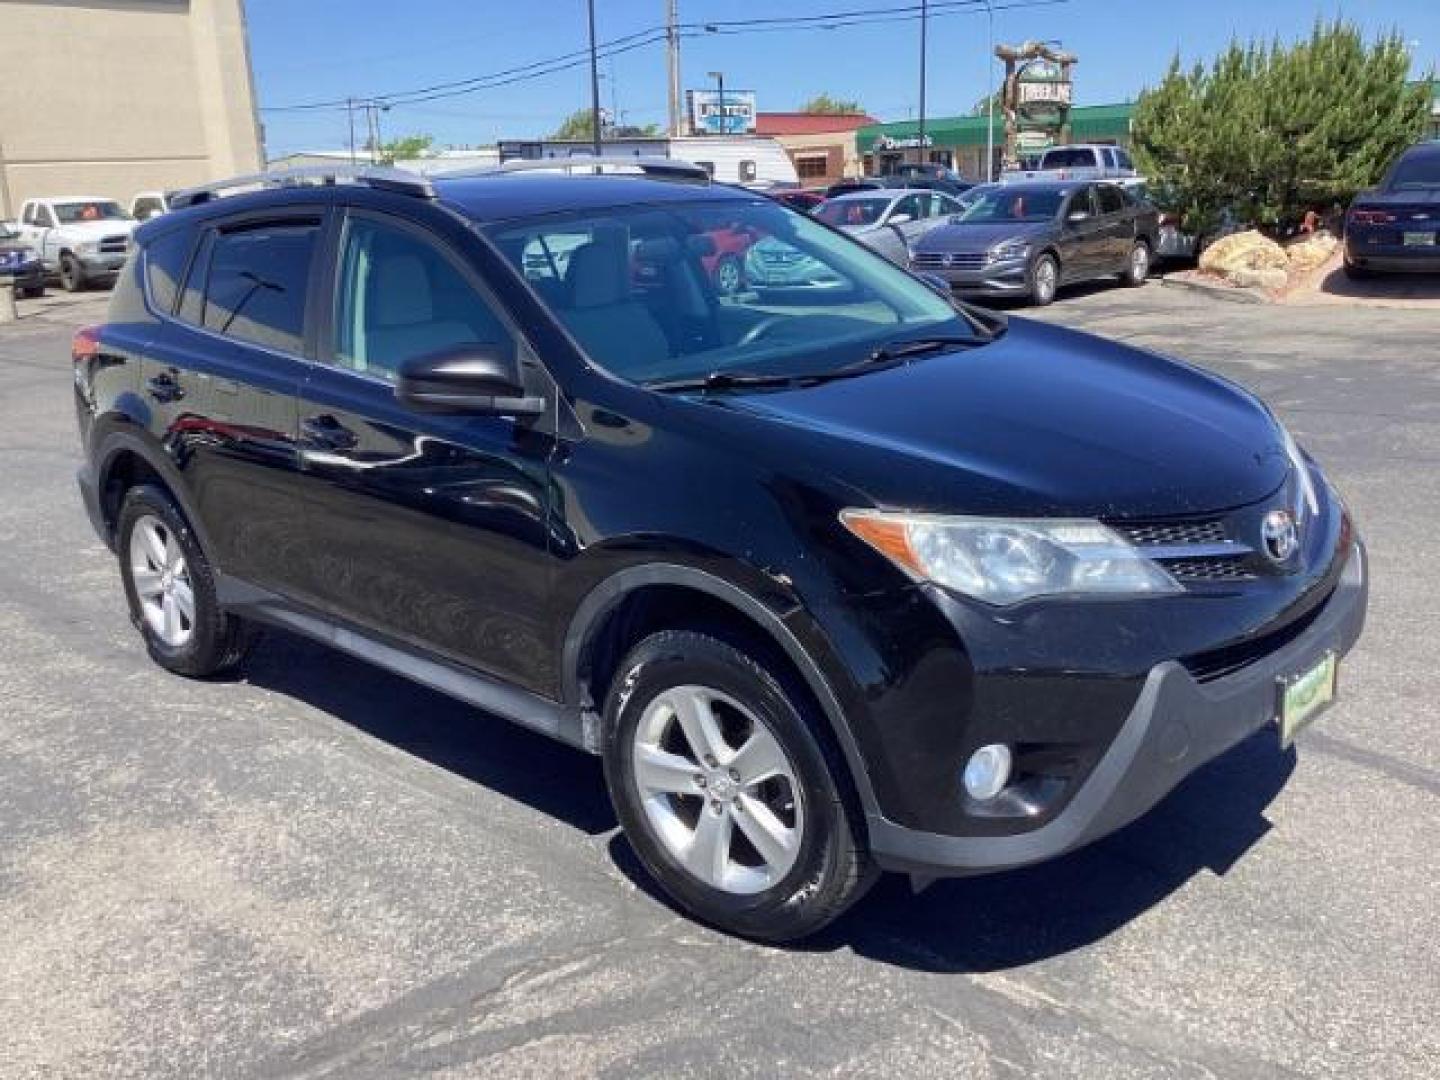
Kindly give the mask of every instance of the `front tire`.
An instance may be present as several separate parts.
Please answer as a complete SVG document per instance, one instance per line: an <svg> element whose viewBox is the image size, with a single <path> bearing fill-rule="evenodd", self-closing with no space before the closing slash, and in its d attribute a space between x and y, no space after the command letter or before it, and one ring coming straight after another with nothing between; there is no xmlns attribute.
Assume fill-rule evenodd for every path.
<svg viewBox="0 0 1440 1080"><path fill-rule="evenodd" d="M715 637L693 631L665 631L643 639L623 661L606 702L605 774L616 813L641 862L670 897L693 916L722 930L759 941L780 942L803 938L831 922L864 893L875 877L841 758L806 718L811 711L803 694L787 687L751 655Z"/></svg>
<svg viewBox="0 0 1440 1080"><path fill-rule="evenodd" d="M75 257L67 252L60 256L60 279L62 287L68 292L76 292L81 291L85 288L86 280L83 267Z"/></svg>
<svg viewBox="0 0 1440 1080"><path fill-rule="evenodd" d="M715 282L717 290L721 296L727 297L734 296L742 290L744 283L743 267L740 260L736 256L727 254L718 261L715 268Z"/></svg>
<svg viewBox="0 0 1440 1080"><path fill-rule="evenodd" d="M225 612L217 601L213 572L190 527L167 492L157 486L143 485L130 490L122 506L117 529L120 568L132 622L142 636L152 660L167 670L187 677L200 678L221 674L241 664L259 635L251 624Z"/></svg>
<svg viewBox="0 0 1440 1080"><path fill-rule="evenodd" d="M46 290L44 284L23 288L20 292L23 297L33 299L45 297Z"/></svg>
<svg viewBox="0 0 1440 1080"><path fill-rule="evenodd" d="M1035 306L1047 306L1053 302L1058 291L1059 277L1059 263L1052 254L1042 254L1035 261L1030 270L1030 299Z"/></svg>

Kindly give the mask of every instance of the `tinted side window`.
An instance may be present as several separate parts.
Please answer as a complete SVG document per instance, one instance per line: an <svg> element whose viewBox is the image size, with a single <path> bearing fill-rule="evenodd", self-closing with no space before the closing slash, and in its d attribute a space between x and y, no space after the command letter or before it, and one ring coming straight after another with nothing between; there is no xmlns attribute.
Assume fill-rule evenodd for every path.
<svg viewBox="0 0 1440 1080"><path fill-rule="evenodd" d="M1119 189L1111 185L1102 185L1096 189L1098 194L1100 213L1115 213L1124 209L1124 199Z"/></svg>
<svg viewBox="0 0 1440 1080"><path fill-rule="evenodd" d="M364 218L351 218L347 223L341 248L335 311L335 360L340 366L392 380L403 361L461 344L511 342L511 335L483 297L471 285L461 271L439 249L413 233Z"/></svg>
<svg viewBox="0 0 1440 1080"><path fill-rule="evenodd" d="M202 326L215 332L282 351L300 353L302 344L307 280L319 228L317 221L299 223L269 224L216 234L211 249Z"/></svg>
<svg viewBox="0 0 1440 1080"><path fill-rule="evenodd" d="M144 263L148 288L152 306L157 312L168 314L173 311L179 294L191 246L192 234L185 230L177 230L155 238L146 246Z"/></svg>
<svg viewBox="0 0 1440 1080"><path fill-rule="evenodd" d="M1119 167L1125 170L1134 170L1133 162L1128 153L1122 150L1117 150L1115 154Z"/></svg>

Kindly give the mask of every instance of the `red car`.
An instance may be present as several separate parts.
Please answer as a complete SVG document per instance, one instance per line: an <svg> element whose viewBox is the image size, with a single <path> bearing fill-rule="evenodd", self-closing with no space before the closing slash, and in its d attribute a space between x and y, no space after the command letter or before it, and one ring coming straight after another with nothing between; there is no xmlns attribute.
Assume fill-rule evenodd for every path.
<svg viewBox="0 0 1440 1080"><path fill-rule="evenodd" d="M713 241L713 251L701 257L702 265L721 296L734 295L744 287L744 257L749 248L759 237L751 230L742 226L728 226L709 231L706 235Z"/></svg>

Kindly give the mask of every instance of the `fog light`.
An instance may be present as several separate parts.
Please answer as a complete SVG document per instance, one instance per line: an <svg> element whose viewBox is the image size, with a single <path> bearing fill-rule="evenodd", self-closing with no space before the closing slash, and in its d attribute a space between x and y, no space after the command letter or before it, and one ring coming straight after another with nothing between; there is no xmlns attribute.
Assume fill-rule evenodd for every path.
<svg viewBox="0 0 1440 1080"><path fill-rule="evenodd" d="M1002 791L1009 780L1012 766L1012 753L1006 744L989 744L975 751L966 764L963 776L964 787L969 796L978 801L986 801L994 798Z"/></svg>

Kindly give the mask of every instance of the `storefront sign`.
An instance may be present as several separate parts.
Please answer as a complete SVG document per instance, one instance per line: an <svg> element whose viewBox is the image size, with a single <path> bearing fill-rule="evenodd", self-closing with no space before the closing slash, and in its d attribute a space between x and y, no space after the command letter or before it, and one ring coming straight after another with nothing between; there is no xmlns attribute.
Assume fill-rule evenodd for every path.
<svg viewBox="0 0 1440 1080"><path fill-rule="evenodd" d="M687 92L692 128L697 134L729 135L750 134L755 131L756 115L756 96L754 91L732 90L727 89L723 96L723 111L721 96L718 90L692 90Z"/></svg>
<svg viewBox="0 0 1440 1080"><path fill-rule="evenodd" d="M917 136L897 137L882 134L876 137L873 148L877 151L884 151L928 148L934 145L933 137L927 133L923 138Z"/></svg>

